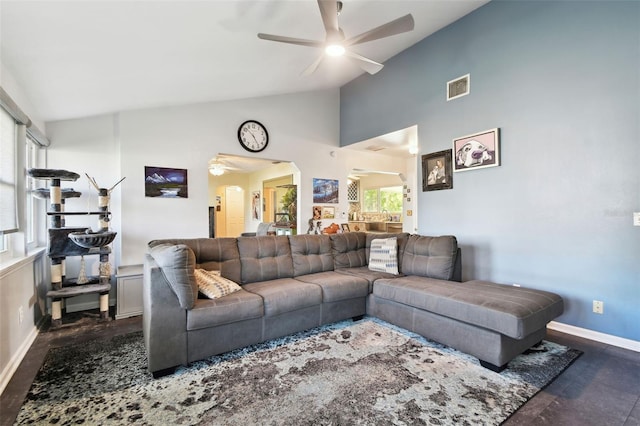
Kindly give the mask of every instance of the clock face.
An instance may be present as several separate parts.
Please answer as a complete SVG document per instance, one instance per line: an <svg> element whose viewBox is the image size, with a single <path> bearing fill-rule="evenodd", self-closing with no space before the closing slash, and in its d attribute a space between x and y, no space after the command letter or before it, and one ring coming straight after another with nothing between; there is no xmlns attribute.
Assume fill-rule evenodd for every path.
<svg viewBox="0 0 640 426"><path fill-rule="evenodd" d="M265 127L260 123L254 120L248 120L241 124L238 130L238 139L243 148L251 152L259 152L265 149L268 144L268 133Z"/></svg>

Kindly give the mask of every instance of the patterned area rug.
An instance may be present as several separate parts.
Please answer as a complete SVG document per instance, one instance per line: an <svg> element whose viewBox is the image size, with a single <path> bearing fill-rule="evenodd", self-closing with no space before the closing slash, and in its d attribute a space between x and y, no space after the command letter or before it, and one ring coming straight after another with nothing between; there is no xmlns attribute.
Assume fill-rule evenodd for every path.
<svg viewBox="0 0 640 426"><path fill-rule="evenodd" d="M571 364L582 353L547 341L513 360L507 369L498 374L481 367L476 359L374 318L366 318L359 322L344 321L232 352L179 368L174 375L154 380L146 369L146 358L141 332L82 345L51 350L35 380L17 419L17 424L125 424L130 423L156 425L364 425L469 424L492 425L500 424Z"/></svg>

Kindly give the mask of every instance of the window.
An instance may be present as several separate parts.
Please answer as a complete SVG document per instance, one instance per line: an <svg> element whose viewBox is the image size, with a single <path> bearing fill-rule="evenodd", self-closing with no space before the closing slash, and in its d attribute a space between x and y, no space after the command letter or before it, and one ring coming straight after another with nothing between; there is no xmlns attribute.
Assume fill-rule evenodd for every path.
<svg viewBox="0 0 640 426"><path fill-rule="evenodd" d="M365 189L363 193L363 212L376 212L401 213L403 209L403 195L402 186L395 186L391 187L383 187L379 188Z"/></svg>
<svg viewBox="0 0 640 426"><path fill-rule="evenodd" d="M44 151L39 148L49 146L49 142L6 92L0 86L0 147L0 268L26 256L30 250L37 248L38 243L43 241L46 228L45 219L46 213L39 202L33 199L32 189L38 184L24 174L24 169L41 167L40 163L46 163L46 157L41 155Z"/></svg>

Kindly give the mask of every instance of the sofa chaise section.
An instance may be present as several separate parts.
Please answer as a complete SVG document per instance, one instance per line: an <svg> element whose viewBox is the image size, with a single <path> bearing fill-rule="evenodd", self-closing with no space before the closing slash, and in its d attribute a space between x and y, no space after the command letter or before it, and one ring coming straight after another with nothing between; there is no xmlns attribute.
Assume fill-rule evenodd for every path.
<svg viewBox="0 0 640 426"><path fill-rule="evenodd" d="M477 357L485 367L498 371L502 370L511 359L541 340L546 332L546 324L563 312L563 302L560 296L549 292L502 285L486 281L469 281L464 283L451 280L455 273L455 265L452 261L452 254L457 252L457 244L453 237L426 237L413 235L407 243L402 263L405 276L392 279L377 280L370 298L370 314Z"/></svg>

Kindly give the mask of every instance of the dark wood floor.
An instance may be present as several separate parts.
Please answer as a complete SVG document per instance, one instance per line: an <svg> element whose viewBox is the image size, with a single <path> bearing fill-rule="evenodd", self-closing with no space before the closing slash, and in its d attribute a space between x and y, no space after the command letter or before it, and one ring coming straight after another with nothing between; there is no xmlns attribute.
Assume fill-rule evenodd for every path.
<svg viewBox="0 0 640 426"><path fill-rule="evenodd" d="M585 353L550 385L538 394L506 421L504 425L608 425L640 425L640 353L622 349L550 330L546 339L581 350ZM45 327L40 333L0 398L0 425L12 425L28 390L49 348L76 344L97 338L103 338L141 330L141 317L99 323L93 318L84 317L79 314L69 319L61 328L50 330Z"/></svg>

